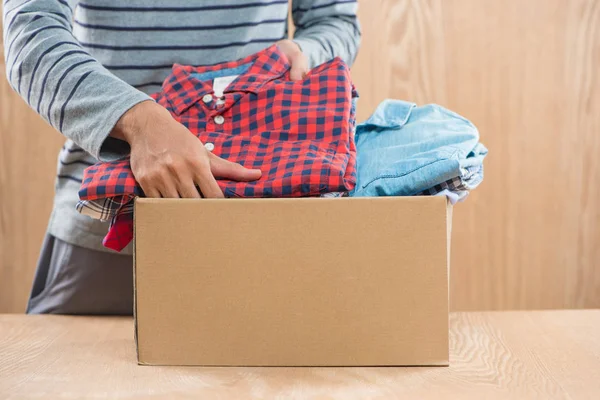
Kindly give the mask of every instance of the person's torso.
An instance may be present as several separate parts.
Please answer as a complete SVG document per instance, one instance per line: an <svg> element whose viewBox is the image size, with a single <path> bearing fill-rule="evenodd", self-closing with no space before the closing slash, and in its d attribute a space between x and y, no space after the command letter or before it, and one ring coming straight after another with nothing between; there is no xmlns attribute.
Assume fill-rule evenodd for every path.
<svg viewBox="0 0 600 400"><path fill-rule="evenodd" d="M162 81L169 73L174 63L186 65L207 65L236 60L257 52L287 36L288 0L179 0L175 1L153 0L129 0L125 2L110 0L85 0L78 3L74 19L74 34L84 48L114 74L138 89L148 93L157 91Z"/></svg>
<svg viewBox="0 0 600 400"><path fill-rule="evenodd" d="M236 60L257 52L286 37L287 33L288 0L129 0L125 2L112 0L83 0L78 3L74 13L73 30L74 35L86 50L115 75L143 92L150 94L159 91L163 80L169 74L174 63L197 66ZM77 219L79 225L85 224L88 231L106 232L106 226L96 221L76 217L75 204L84 169L97 161L93 157L82 150L73 142L68 140L59 155L55 205L55 210L69 210L70 220Z"/></svg>

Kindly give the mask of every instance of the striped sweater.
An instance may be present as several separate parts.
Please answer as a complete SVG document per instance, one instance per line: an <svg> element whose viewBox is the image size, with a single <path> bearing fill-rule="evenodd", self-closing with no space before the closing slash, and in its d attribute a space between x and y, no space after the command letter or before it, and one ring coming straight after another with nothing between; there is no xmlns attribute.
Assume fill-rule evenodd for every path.
<svg viewBox="0 0 600 400"><path fill-rule="evenodd" d="M83 169L99 160L110 160L128 153L128 144L108 136L118 119L135 104L149 99L148 94L158 91L163 80L169 73L173 64L206 65L239 59L256 52L287 36L288 0L67 0L3 0L4 44L7 76L11 85L33 109L68 139L59 155L55 201L48 229L50 234L67 242L88 248L106 251L100 243L107 230L106 224L78 214L75 208ZM295 28L294 39L307 55L311 68L338 55L350 64L356 55L361 34L356 18L357 0L293 0L291 10Z"/></svg>

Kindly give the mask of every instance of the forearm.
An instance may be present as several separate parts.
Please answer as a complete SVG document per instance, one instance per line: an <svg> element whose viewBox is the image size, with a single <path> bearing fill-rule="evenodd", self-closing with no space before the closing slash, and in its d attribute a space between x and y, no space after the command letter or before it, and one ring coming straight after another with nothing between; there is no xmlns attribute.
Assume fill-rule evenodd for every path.
<svg viewBox="0 0 600 400"><path fill-rule="evenodd" d="M15 91L50 124L70 139L97 158L110 159L123 155L127 150L125 143L108 137L114 126L124 113L136 104L150 98L113 75L84 50L73 35L71 25L73 0L5 0L3 7L5 60L7 78Z"/></svg>
<svg viewBox="0 0 600 400"><path fill-rule="evenodd" d="M341 57L347 64L352 65L358 51L361 35L360 29L356 15L357 9L357 1L347 0L293 0L292 13L295 26L294 40L308 57L311 68L335 57Z"/></svg>

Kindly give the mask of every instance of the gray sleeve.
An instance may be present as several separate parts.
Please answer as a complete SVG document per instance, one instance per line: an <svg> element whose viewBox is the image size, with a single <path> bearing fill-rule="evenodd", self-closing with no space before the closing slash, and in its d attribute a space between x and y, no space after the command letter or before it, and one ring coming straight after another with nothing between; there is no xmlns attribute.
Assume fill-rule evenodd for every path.
<svg viewBox="0 0 600 400"><path fill-rule="evenodd" d="M126 143L108 136L116 123L123 114L137 103L151 98L129 85L112 74L82 48L72 33L73 9L78 0L3 0L4 53L7 77L12 88L51 125L92 155L103 160L114 159L129 151Z"/></svg>
<svg viewBox="0 0 600 400"><path fill-rule="evenodd" d="M308 57L310 66L312 68L337 56L341 57L349 66L354 62L359 46L361 33L356 14L358 5L356 0L292 0L292 15L295 27L294 40Z"/></svg>

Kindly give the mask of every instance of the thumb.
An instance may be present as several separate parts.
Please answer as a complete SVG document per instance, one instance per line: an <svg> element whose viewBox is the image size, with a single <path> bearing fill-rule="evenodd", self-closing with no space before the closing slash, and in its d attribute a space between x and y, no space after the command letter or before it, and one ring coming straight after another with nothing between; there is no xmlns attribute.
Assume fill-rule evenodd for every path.
<svg viewBox="0 0 600 400"><path fill-rule="evenodd" d="M308 71L308 63L306 57L303 53L299 52L290 60L291 64L290 77L293 80L303 80Z"/></svg>
<svg viewBox="0 0 600 400"><path fill-rule="evenodd" d="M239 164L228 161L217 156L211 153L210 158L211 171L214 177L219 178L223 178L241 182L258 180L262 174L261 170L257 169L248 169Z"/></svg>

